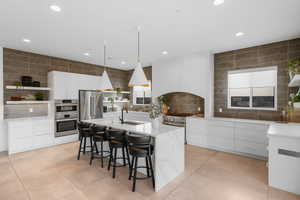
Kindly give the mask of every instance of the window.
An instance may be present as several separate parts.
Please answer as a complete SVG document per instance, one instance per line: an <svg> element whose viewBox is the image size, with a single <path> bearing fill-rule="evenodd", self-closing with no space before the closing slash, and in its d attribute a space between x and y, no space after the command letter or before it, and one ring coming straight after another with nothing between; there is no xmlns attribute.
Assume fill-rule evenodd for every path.
<svg viewBox="0 0 300 200"><path fill-rule="evenodd" d="M151 104L151 83L149 80L149 85L148 87L138 86L134 86L133 89L133 104L136 105L146 105Z"/></svg>
<svg viewBox="0 0 300 200"><path fill-rule="evenodd" d="M228 108L250 109L267 110L277 110L277 67L269 67L265 68L260 68L244 70L230 71L228 73Z"/></svg>

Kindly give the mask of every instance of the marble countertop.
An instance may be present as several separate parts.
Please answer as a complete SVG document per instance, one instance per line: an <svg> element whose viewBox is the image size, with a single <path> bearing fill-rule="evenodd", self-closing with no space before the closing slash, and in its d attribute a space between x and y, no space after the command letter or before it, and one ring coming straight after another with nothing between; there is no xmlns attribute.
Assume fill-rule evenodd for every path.
<svg viewBox="0 0 300 200"><path fill-rule="evenodd" d="M219 121L236 122L252 123L265 124L269 125L277 122L273 121L259 120L244 119L234 118L215 117L207 118L195 117L192 116L187 118L193 118L203 120L214 120Z"/></svg>
<svg viewBox="0 0 300 200"><path fill-rule="evenodd" d="M155 137L159 135L167 133L180 129L185 129L182 127L178 127L161 124L158 125L160 126L156 129L153 128L151 123L149 122L142 122L144 124L135 125L123 124L119 121L110 120L100 119L94 119L92 120L84 120L84 122L92 123L104 126L111 127L117 129L126 130L130 132L146 135L151 135L149 136ZM135 121L137 122L141 122L142 121Z"/></svg>
<svg viewBox="0 0 300 200"><path fill-rule="evenodd" d="M274 136L283 137L287 137L300 139L300 124L298 123L289 123L285 124L277 123L273 123L275 124L271 124L268 130L268 136L270 137Z"/></svg>
<svg viewBox="0 0 300 200"><path fill-rule="evenodd" d="M52 119L48 116L40 116L38 117L31 117L17 118L11 118L5 119L3 120L7 122L14 121L19 121L34 120L45 120L50 119L48 120Z"/></svg>

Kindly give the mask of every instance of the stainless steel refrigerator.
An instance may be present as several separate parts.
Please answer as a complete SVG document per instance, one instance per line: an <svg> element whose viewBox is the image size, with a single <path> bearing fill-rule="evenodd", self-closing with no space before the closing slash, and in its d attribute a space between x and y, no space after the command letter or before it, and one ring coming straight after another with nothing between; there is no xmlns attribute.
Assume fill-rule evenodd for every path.
<svg viewBox="0 0 300 200"><path fill-rule="evenodd" d="M103 118L103 95L101 92L85 90L79 90L79 121L86 120L94 119Z"/></svg>

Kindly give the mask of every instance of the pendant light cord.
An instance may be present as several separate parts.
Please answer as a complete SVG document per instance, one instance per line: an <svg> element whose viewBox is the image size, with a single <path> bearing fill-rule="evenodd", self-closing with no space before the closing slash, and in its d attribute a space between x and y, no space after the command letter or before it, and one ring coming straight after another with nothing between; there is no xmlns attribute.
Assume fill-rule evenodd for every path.
<svg viewBox="0 0 300 200"><path fill-rule="evenodd" d="M106 43L104 40L104 72L106 68Z"/></svg>
<svg viewBox="0 0 300 200"><path fill-rule="evenodd" d="M138 50L138 54L137 61L139 64L140 60L140 27L138 26L137 30L138 28L138 49L137 47Z"/></svg>

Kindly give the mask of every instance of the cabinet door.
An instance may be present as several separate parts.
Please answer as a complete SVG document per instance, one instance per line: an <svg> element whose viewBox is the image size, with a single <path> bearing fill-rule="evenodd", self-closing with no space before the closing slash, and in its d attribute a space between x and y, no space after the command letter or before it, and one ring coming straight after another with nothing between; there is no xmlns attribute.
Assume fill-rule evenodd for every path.
<svg viewBox="0 0 300 200"><path fill-rule="evenodd" d="M53 93L54 99L66 99L67 97L67 83L66 85L68 78L67 73L61 72L53 72L53 81L52 85L53 85L52 91Z"/></svg>

